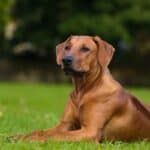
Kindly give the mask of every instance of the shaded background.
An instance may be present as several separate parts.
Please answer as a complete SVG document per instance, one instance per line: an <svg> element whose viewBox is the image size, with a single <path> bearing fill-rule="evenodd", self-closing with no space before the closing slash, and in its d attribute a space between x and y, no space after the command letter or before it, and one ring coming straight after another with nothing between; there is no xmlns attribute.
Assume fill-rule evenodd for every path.
<svg viewBox="0 0 150 150"><path fill-rule="evenodd" d="M124 84L128 85L132 85L150 86L150 11L150 1L146 0L112 0L114 1L106 0L94 0L92 1L82 0L82 2L78 0L22 0L0 0L0 75L0 81L14 81L37 82L37 81L44 82L63 82L68 80L57 66L55 60L55 45L64 40L70 35L76 34L93 35L99 35L105 40L109 42L117 49L113 60L110 66L112 72L116 79L117 79Z"/></svg>

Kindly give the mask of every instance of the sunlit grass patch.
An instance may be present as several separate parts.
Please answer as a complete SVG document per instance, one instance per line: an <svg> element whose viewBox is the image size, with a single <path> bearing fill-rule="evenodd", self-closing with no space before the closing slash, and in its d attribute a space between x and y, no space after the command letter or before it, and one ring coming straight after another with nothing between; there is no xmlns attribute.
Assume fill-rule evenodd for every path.
<svg viewBox="0 0 150 150"><path fill-rule="evenodd" d="M10 142L5 138L11 135L18 134L24 134L32 132L33 130L42 129L48 128L54 126L59 120L63 112L65 104L67 100L72 87L71 85L65 85L43 84L34 84L12 83L0 83L0 150L43 150L41 149L48 150L106 150L150 150L150 142L140 141L129 143L118 142L112 143L106 141L100 144L96 145L92 143L82 142L75 143L73 142L60 142L50 141L43 144L39 143L27 143L19 141L20 142ZM129 92L130 91L147 103L150 102L150 88L129 88Z"/></svg>

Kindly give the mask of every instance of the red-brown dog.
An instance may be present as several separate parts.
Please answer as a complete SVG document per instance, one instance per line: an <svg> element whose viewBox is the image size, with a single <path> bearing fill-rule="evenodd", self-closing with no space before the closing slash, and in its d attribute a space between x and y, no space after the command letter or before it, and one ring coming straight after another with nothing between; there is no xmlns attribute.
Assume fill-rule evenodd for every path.
<svg viewBox="0 0 150 150"><path fill-rule="evenodd" d="M112 58L113 54L115 50L110 44L104 41L98 36L94 37L90 36L71 36L64 42L60 44L56 47L57 63L64 70L66 74L71 75L73 83L75 87L71 94L63 115L59 124L54 128L43 131L36 131L29 135L25 136L19 136L21 138L29 140L44 141L51 139L57 140L70 141L79 141L84 140L93 141L97 143L104 139L113 141L116 140L128 141L137 140L150 140L150 109L136 98L123 89L123 88L118 82L114 80L109 71L108 66ZM19 137L14 135L13 140Z"/></svg>

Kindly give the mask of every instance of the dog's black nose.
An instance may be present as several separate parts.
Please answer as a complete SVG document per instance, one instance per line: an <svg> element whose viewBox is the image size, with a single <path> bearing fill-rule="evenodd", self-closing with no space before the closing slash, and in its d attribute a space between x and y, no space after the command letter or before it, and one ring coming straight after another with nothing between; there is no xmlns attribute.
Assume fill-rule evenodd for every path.
<svg viewBox="0 0 150 150"><path fill-rule="evenodd" d="M72 64L73 58L72 56L67 56L62 59L63 64L67 66Z"/></svg>

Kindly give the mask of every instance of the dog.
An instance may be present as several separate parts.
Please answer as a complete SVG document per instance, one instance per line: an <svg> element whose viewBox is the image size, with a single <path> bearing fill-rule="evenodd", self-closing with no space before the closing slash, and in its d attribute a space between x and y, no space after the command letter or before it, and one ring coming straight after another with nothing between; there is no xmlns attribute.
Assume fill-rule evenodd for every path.
<svg viewBox="0 0 150 150"><path fill-rule="evenodd" d="M56 140L61 141L81 141L83 140L98 143L103 140L114 141L118 140L121 141L128 141L126 142L137 140L150 140L150 107L146 105L141 102L134 96L130 94L115 80L113 78L109 71L108 66L112 58L115 51L114 47L110 44L102 39L98 36L70 36L67 40L61 43L56 46L56 59L57 63L65 73L66 75L70 76L74 85L74 89L70 96L64 111L64 113L58 125L54 128L48 129L41 131L36 131L28 135L15 136L11 138L14 140L18 139L38 141Z"/></svg>

